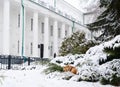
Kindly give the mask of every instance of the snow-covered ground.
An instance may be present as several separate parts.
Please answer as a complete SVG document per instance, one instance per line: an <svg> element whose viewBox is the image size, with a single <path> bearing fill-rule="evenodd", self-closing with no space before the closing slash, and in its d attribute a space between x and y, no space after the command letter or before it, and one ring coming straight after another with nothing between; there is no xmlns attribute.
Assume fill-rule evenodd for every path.
<svg viewBox="0 0 120 87"><path fill-rule="evenodd" d="M12 70L0 71L0 87L113 87L109 85L104 86L99 84L101 83L97 82L98 83L87 82L82 81L80 82L71 81L63 80L53 79L47 78L45 74L42 73L42 70L45 68L41 66L41 69L39 70Z"/></svg>

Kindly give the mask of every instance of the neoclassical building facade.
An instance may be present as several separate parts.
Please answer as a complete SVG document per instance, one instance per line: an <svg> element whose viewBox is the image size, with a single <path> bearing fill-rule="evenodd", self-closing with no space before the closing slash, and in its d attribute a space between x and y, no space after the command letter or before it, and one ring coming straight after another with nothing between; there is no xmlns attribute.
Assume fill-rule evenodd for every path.
<svg viewBox="0 0 120 87"><path fill-rule="evenodd" d="M44 46L43 54L44 58L46 58L53 57L54 53L59 54L59 48L61 44L61 43L65 37L69 37L72 33L78 30L79 30L86 33L86 38L90 39L90 33L88 29L83 25L83 14L77 9L73 7L69 4L63 0L17 0L0 0L0 55L14 55L19 56L38 57L40 56L40 51L38 47L39 44L43 44Z"/></svg>

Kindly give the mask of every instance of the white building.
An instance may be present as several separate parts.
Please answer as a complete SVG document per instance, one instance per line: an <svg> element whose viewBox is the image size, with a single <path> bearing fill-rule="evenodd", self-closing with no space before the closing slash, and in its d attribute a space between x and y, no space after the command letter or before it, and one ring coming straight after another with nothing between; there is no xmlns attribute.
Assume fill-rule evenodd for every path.
<svg viewBox="0 0 120 87"><path fill-rule="evenodd" d="M44 46L44 58L53 57L53 55L55 52L58 56L59 52L59 48L62 41L64 37L66 37L70 35L75 31L78 30L86 32L86 36L88 39L89 33L89 31L82 25L83 23L83 14L77 9L73 7L69 4L63 0L56 0L56 2L54 2L54 0L0 0L0 55L11 55L22 56L20 55L31 57L38 57L40 56L40 52L38 46L38 44L43 44ZM23 1L23 6L21 2Z"/></svg>

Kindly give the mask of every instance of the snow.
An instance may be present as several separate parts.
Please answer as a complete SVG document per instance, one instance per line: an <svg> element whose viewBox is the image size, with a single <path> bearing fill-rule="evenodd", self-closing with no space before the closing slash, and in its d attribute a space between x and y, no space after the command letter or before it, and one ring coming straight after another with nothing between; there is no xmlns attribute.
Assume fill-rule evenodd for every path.
<svg viewBox="0 0 120 87"><path fill-rule="evenodd" d="M112 40L105 43L104 46L104 47L113 48L120 47L120 35L117 36L113 39Z"/></svg>
<svg viewBox="0 0 120 87"><path fill-rule="evenodd" d="M81 87L79 86L84 87L114 87L110 85L101 85L99 81L100 81L100 79L104 77L105 78L108 80L111 80L113 75L116 74L119 78L120 76L120 61L119 59L115 59L111 61L105 63L101 65L99 65L99 61L102 60L106 60L107 56L106 58L107 54L102 50L107 47L119 47L120 45L120 34L113 39L112 40L101 44L93 47L89 49L86 53L86 54L77 55L72 55L70 54L66 56L57 57L51 60L50 63L53 63L61 66L62 67L68 64L76 67L78 71L77 74L74 74L70 72L57 72L57 71L47 74L45 74L44 70L49 66L45 65L44 65L33 63L29 66L25 66L27 65L25 63L22 68L18 68L18 70L0 70L0 87ZM96 82L85 82L87 81L98 81Z"/></svg>
<svg viewBox="0 0 120 87"><path fill-rule="evenodd" d="M0 87L81 87L79 86L84 87L96 87L94 86L99 87L97 86L102 87L111 87L110 85L102 86L102 84L101 86L99 82L95 83L85 82L84 81L78 82L73 81L61 80L45 78L47 77L40 71L42 70L5 70L7 71L2 70L1 72L0 70L0 75L4 77L3 79L0 79L1 80Z"/></svg>

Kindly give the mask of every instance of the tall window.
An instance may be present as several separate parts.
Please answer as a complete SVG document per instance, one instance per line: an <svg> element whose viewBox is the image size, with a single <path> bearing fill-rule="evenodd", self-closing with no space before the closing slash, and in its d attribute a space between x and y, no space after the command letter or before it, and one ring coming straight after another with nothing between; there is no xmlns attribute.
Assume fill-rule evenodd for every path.
<svg viewBox="0 0 120 87"><path fill-rule="evenodd" d="M44 23L42 23L41 28L41 32L44 33Z"/></svg>
<svg viewBox="0 0 120 87"><path fill-rule="evenodd" d="M65 30L65 36L67 36L67 30Z"/></svg>
<svg viewBox="0 0 120 87"><path fill-rule="evenodd" d="M30 48L30 53L32 56L33 52L33 43L31 41Z"/></svg>
<svg viewBox="0 0 120 87"><path fill-rule="evenodd" d="M20 14L18 14L18 27L20 27Z"/></svg>
<svg viewBox="0 0 120 87"><path fill-rule="evenodd" d="M62 37L61 36L61 30L62 29L58 28L58 38Z"/></svg>
<svg viewBox="0 0 120 87"><path fill-rule="evenodd" d="M51 30L50 31L50 35L53 36L53 26L51 24L50 28Z"/></svg>
<svg viewBox="0 0 120 87"><path fill-rule="evenodd" d="M53 56L53 46L50 46L50 56Z"/></svg>
<svg viewBox="0 0 120 87"><path fill-rule="evenodd" d="M31 18L31 32L33 29L33 18Z"/></svg>
<svg viewBox="0 0 120 87"><path fill-rule="evenodd" d="M20 43L18 39L17 45L18 43L18 48L17 52L19 53L19 47Z"/></svg>

